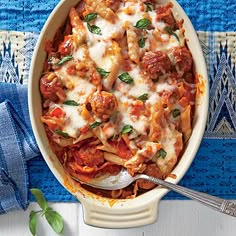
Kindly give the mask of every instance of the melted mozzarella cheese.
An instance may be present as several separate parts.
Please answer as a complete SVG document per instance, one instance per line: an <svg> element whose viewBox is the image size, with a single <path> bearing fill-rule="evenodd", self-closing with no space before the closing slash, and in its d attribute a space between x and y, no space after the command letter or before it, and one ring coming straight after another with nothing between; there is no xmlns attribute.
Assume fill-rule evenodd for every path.
<svg viewBox="0 0 236 236"><path fill-rule="evenodd" d="M67 132L70 137L77 138L80 132L80 128L83 128L87 123L80 114L80 108L76 106L73 106L65 105L63 103L62 108L66 114L65 120L65 124L63 128L63 132Z"/></svg>

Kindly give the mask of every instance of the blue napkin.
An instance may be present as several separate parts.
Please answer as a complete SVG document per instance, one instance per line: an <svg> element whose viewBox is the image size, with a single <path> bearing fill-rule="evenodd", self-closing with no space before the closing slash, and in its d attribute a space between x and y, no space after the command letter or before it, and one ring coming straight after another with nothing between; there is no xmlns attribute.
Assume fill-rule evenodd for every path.
<svg viewBox="0 0 236 236"><path fill-rule="evenodd" d="M0 214L19 209L26 209L28 205L28 178L26 161L40 154L34 138L30 125L27 102L27 89L26 85L20 85L5 83L0 83Z"/></svg>

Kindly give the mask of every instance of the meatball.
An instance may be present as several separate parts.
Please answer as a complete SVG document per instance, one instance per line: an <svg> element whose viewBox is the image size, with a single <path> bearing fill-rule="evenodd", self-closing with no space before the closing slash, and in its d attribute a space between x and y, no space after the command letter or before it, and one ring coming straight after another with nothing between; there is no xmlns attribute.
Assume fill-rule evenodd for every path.
<svg viewBox="0 0 236 236"><path fill-rule="evenodd" d="M115 96L114 95L110 93L105 91L100 91L102 92L97 92L91 95L89 99L89 102L91 106L92 112L98 117L102 119L102 121L105 121L113 114L117 107L117 100Z"/></svg>
<svg viewBox="0 0 236 236"><path fill-rule="evenodd" d="M103 152L97 149L95 145L85 145L80 148L80 149L73 152L75 160L79 165L84 165L89 167L93 167L98 166L104 163L104 157Z"/></svg>
<svg viewBox="0 0 236 236"><path fill-rule="evenodd" d="M169 72L171 68L171 62L167 54L161 51L158 51L154 52L146 52L142 60L142 65L147 73L148 73L151 79L157 79L157 78L165 73Z"/></svg>
<svg viewBox="0 0 236 236"><path fill-rule="evenodd" d="M46 73L40 80L40 89L42 96L46 99L48 99L54 102L61 101L63 101L66 97L65 91L63 90L63 86L61 82L57 76L53 73Z"/></svg>
<svg viewBox="0 0 236 236"><path fill-rule="evenodd" d="M191 53L190 52L186 47L175 47L172 52L176 62L177 67L178 67L177 69L183 72L187 72L191 70L193 62Z"/></svg>

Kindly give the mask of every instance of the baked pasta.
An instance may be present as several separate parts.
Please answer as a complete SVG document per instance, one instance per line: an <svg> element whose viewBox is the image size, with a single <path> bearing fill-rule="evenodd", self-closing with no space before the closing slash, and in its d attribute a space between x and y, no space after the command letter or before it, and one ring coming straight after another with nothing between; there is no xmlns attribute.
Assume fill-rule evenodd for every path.
<svg viewBox="0 0 236 236"><path fill-rule="evenodd" d="M83 0L71 10L64 26L59 29L53 40L46 43L47 58L40 82L40 89L42 97L43 113L41 119L45 126L46 132L53 150L68 173L84 182L106 174L117 174L123 166L132 175L142 173L163 179L169 175L181 156L184 147L192 132L192 121L195 103L197 80L193 70L193 62L191 53L186 45L183 26L183 21L176 20L172 12L172 3L161 5L158 1L146 0ZM118 198L131 198L154 187L154 184L143 180L139 180L126 188L114 191L105 191L88 188L92 191L107 197Z"/></svg>

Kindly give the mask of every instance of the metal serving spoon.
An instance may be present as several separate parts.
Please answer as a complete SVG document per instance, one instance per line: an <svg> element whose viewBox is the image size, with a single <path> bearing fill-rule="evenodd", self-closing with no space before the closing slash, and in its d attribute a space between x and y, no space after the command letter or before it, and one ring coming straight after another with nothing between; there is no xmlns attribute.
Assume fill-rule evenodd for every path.
<svg viewBox="0 0 236 236"><path fill-rule="evenodd" d="M165 187L176 192L196 201L212 208L213 209L225 214L236 217L236 204L227 200L223 199L204 193L196 191L174 184L170 183L166 181L142 174L138 174L133 177L129 174L127 170L123 168L119 173L115 176L110 175L106 177L97 178L91 181L84 183L85 184L97 188L108 190L114 190L121 189L127 186L136 180L140 179L144 179L154 183ZM75 177L71 177L75 180L81 182L80 180Z"/></svg>

